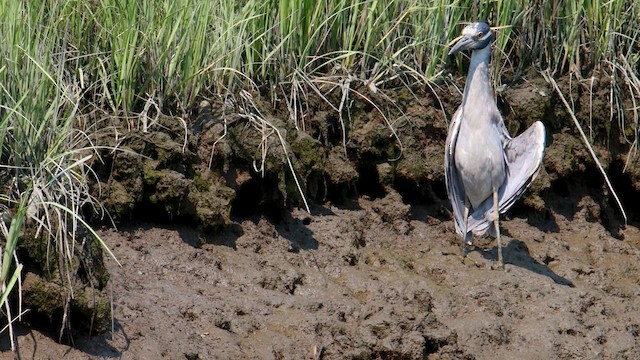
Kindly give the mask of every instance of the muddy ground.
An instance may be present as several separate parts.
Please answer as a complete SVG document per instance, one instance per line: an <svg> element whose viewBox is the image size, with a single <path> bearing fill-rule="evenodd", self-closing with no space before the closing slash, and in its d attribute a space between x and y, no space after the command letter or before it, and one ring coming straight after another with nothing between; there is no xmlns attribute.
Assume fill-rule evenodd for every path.
<svg viewBox="0 0 640 360"><path fill-rule="evenodd" d="M105 225L100 234L123 266L105 257L110 279L101 293L113 306L113 329L91 338L81 328L64 334L60 345L58 318L35 324L28 320L18 325L19 358L26 359L453 359L640 359L640 233L637 207L638 161L633 157L625 175L621 170L626 147L608 139L620 132L613 124L594 139L607 167L619 175L613 178L629 208L630 224L625 227L592 162L545 84L531 82L507 89L499 104L514 134L539 118L546 122L548 138L544 169L525 199L502 221L506 271L496 269L497 248L493 239L478 239L469 259L462 262L442 178L442 156L447 114L451 115L458 103L439 103L432 93L399 97L391 112L400 110L391 126L368 106L360 104L360 117L353 117L346 146L340 143L340 119L319 107L309 116L305 132L295 132L273 114L271 121L291 146L278 148L278 137L272 136L264 143L271 153L263 163L266 175L259 174L261 142L255 119L247 121L246 113L224 119L217 107L206 102L190 125L186 144L182 123L162 118L157 131L125 137L122 143L133 150L113 155L95 169L118 229ZM282 151L288 149L309 200L311 213L304 210ZM13 358L7 338L2 338L2 358ZM602 116L609 115L601 103L596 105ZM457 96L449 87L450 98Z"/></svg>
<svg viewBox="0 0 640 360"><path fill-rule="evenodd" d="M624 240L617 240L597 222L587 222L590 197L583 193L559 200L549 220L523 218L521 214L504 221L506 271L495 270L496 243L483 239L465 263L460 262L458 239L454 236L453 225L436 206L407 206L395 192L376 200L361 198L346 206L314 205L311 215L300 209L276 224L259 216L240 221L236 228L202 241L198 230L191 227L141 223L102 232L124 267L109 261L114 309L114 331L98 337L76 337L75 348L59 344L40 332L23 329L19 338L20 355L26 359L233 359L578 359L638 359L640 355L640 231L635 225L624 229Z"/></svg>

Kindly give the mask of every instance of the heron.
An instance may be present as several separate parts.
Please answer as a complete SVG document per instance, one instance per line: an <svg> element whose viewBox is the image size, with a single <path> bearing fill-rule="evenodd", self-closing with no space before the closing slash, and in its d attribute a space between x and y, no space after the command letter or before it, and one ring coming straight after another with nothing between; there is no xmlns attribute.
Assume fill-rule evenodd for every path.
<svg viewBox="0 0 640 360"><path fill-rule="evenodd" d="M456 232L462 236L462 260L468 257L468 246L472 245L473 235L480 236L488 234L497 240L499 266L504 269L499 223L499 216L509 210L530 186L540 171L545 145L545 128L542 122L538 121L517 137L511 137L497 106L490 78L491 43L494 37L491 26L484 22L475 22L466 26L448 54L453 55L462 51L471 50L471 58L461 104L455 113L448 130L445 153L445 176L446 188L452 207Z"/></svg>

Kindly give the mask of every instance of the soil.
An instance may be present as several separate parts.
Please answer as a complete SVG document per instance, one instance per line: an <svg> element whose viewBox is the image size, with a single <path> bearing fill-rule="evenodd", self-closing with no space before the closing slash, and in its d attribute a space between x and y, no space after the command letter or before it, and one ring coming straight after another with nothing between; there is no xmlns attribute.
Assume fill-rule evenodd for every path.
<svg viewBox="0 0 640 360"><path fill-rule="evenodd" d="M621 226L621 217L605 190L594 165L553 102L548 87L530 84L507 91L502 100L512 133L519 132L534 119L547 119L548 145L543 171L525 198L501 222L505 271L496 267L497 249L494 239L478 238L468 259L462 259L442 181L442 149L447 124L432 95L406 102L395 124L395 141L383 119L364 106L361 117L353 116L347 145L341 145L336 127L340 120L318 109L309 118L306 131L297 133L276 120L272 121L291 147L279 146L277 136L266 139L272 152L263 162L266 175L261 178L250 160L261 147L256 128L236 116L223 124L215 106L205 102L189 130L189 142L183 144L180 124L160 118L163 130L122 142L147 157L144 161L125 152L96 169L119 227L106 227L99 233L123 266L104 256L110 279L101 291L113 305L113 322L106 333L89 337L82 331L65 332L59 344L59 323L18 323L18 356L10 352L8 339L1 341L2 358L41 359L494 359L640 359L640 232L637 208L629 207L630 225ZM310 201L310 214L301 204L285 160L289 150ZM633 203L637 176L632 173L613 179L623 188L624 202ZM600 145L598 151L615 171L622 153ZM444 113L452 114L456 104L444 104ZM545 98L545 103L532 105L533 98ZM402 161L393 160L401 147Z"/></svg>
<svg viewBox="0 0 640 360"><path fill-rule="evenodd" d="M496 242L482 238L466 262L461 262L459 240L454 234L452 222L435 206L407 206L393 190L386 197L372 200L361 198L348 206L314 206L310 215L299 208L277 223L258 217L239 221L237 227L203 241L200 232L192 227L141 223L128 225L119 231L105 230L103 235L124 267L108 260L114 308L114 331L98 337L76 337L74 347L61 345L40 332L23 328L19 337L20 354L27 359L228 359L423 359L573 359L577 358L637 359L640 353L640 264L640 230L630 225L623 231L625 240L617 240L597 222L588 222L587 207L579 208L578 195L564 199L565 203L546 220L535 220L517 216L502 222L506 271L496 269Z"/></svg>

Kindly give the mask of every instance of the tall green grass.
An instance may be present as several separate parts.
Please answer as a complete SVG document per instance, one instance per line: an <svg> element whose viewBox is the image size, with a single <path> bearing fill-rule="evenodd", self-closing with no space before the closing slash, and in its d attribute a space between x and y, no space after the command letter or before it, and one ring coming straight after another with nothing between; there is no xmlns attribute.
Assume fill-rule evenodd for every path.
<svg viewBox="0 0 640 360"><path fill-rule="evenodd" d="M106 103L112 112L135 113L150 99L158 103L160 108L184 111L191 109L202 92L223 93L251 85L251 80L267 92L304 80L335 73L355 75L358 81L375 81L378 86L400 74L421 83L438 77L447 61L446 43L460 32L460 22L484 19L495 25L512 25L497 34L497 64L509 63L516 67L534 64L557 74L568 71L579 72L595 67L633 49L638 31L638 7L630 0L614 0L607 2L576 0L557 2L515 0L486 2L469 1L413 0L252 1L240 2L225 0L204 1L170 0L147 1L135 0L64 1L56 2L60 19L34 8L39 2L32 0L16 4L3 4L7 11L16 6L29 12L29 25L19 22L9 26L28 27L25 31L45 30L40 40L62 37L78 56L77 67L89 81L87 85L97 103Z"/></svg>
<svg viewBox="0 0 640 360"><path fill-rule="evenodd" d="M88 204L100 209L88 193L87 180L92 176L90 164L98 153L89 140L93 128L76 121L79 116L98 111L139 120L138 113L149 111L149 104L166 113L190 113L202 95L228 97L246 90L287 104L291 120L300 130L305 127L303 114L308 93L324 96L329 89L341 89L343 96L338 104L329 103L342 115L357 86L367 86L374 92L397 86L423 86L448 71L447 43L460 33L461 22L483 19L494 25L511 25L497 32L495 63L498 72L507 68L517 71L530 66L556 74L571 73L584 78L594 70L604 70L613 80L616 95L625 86L640 100L637 69L640 33L640 10L633 0L567 0L558 2L513 0L507 1L343 0L303 1L283 0L244 1L222 0L201 1L181 0L54 0L0 1L0 144L0 155L5 205L13 208L14 222L4 234L2 275L3 301L19 271L12 253L23 223L34 222L50 234L50 239L64 260L73 256L74 231L81 222L80 210Z"/></svg>
<svg viewBox="0 0 640 360"><path fill-rule="evenodd" d="M92 175L90 162L96 151L90 146L87 134L74 126L80 111L80 99L85 93L80 79L82 55L70 41L69 33L71 24L65 16L65 3L33 2L3 2L0 6L0 33L7 37L0 47L0 171L1 186L0 203L4 217L11 217L10 225L0 222L2 259L0 282L2 289L0 305L5 307L4 315L8 321L7 329L12 332L12 314L7 298L19 278L22 267L14 252L21 238L28 235L22 229L28 223L53 252L50 261L56 262L62 279L70 278L68 270L76 249L76 240L86 228L100 242L100 238L89 228L80 215L82 208L93 207L99 211L101 207L90 195L88 181Z"/></svg>

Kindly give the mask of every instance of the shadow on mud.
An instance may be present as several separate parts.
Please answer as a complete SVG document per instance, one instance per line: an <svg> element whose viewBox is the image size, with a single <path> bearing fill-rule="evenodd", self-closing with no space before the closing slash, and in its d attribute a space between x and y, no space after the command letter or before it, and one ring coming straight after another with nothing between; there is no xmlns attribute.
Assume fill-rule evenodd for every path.
<svg viewBox="0 0 640 360"><path fill-rule="evenodd" d="M296 252L300 250L318 250L318 241L314 238L313 233L308 227L312 219L311 215L300 219L293 217L290 212L284 212L283 217L276 227L276 230L280 236L288 240L291 246L289 250L291 252Z"/></svg>
<svg viewBox="0 0 640 360"><path fill-rule="evenodd" d="M39 338L43 335L63 344L69 346L68 351L75 349L80 350L88 356L104 359L118 359L122 358L122 353L129 349L130 339L118 320L114 318L114 337L119 338L118 341L123 347L117 348L110 344L108 339L111 333L95 336L88 336L85 334L65 334L60 338L53 330L49 331L44 331L40 328L42 335L36 336L28 325L18 324L14 325L14 329L16 337L23 337L34 344L26 344L26 350L22 349L18 344L16 350L13 354L15 359L34 359L39 358L35 355L41 352L38 348L40 342ZM0 352L7 353L11 350L11 344L8 336L0 337ZM43 346L47 347L47 341Z"/></svg>
<svg viewBox="0 0 640 360"><path fill-rule="evenodd" d="M200 229L186 231L182 230L179 231L181 237L186 243L198 248L204 243L216 245L221 245L229 247L233 249L237 249L236 242L237 239L244 234L241 224L235 223L234 224L228 225L226 230L216 234L206 234Z"/></svg>
<svg viewBox="0 0 640 360"><path fill-rule="evenodd" d="M503 247L503 254L505 263L523 268L535 273L548 277L556 283L564 286L575 287L575 285L569 280L553 272L545 263L541 263L531 256L528 247L523 241L515 239L511 239L507 245L508 246ZM481 254L485 259L496 262L497 260L497 245L491 249L486 251L480 251Z"/></svg>
<svg viewBox="0 0 640 360"><path fill-rule="evenodd" d="M227 246L237 251L237 240L244 235L242 221L249 220L259 227L267 227L262 230L265 237L272 238L279 236L289 241L290 245L289 252L295 252L302 250L313 250L318 249L318 243L313 234L307 227L312 220L311 216L300 219L293 217L291 213L287 211L283 211L278 214L277 218L273 217L265 217L254 215L247 219L236 217L233 224L227 225L225 230L214 234L204 232L200 229L184 230L184 228L179 228L180 236L185 243L195 247L199 247L204 243L209 244ZM269 221L264 222L265 218Z"/></svg>

